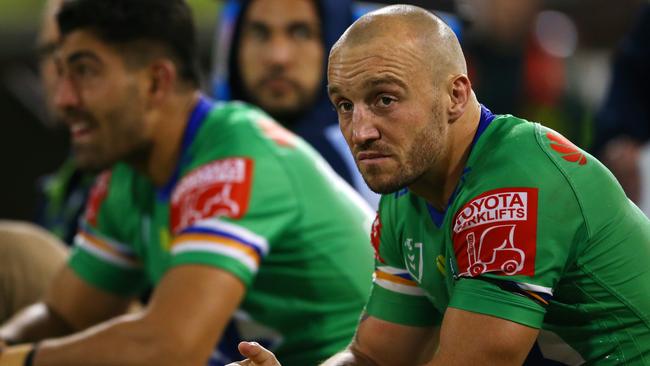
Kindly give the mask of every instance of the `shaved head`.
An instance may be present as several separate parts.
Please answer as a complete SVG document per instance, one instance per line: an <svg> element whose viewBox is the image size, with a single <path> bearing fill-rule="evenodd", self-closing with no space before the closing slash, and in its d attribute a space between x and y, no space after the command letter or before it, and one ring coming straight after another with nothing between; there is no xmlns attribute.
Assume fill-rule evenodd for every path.
<svg viewBox="0 0 650 366"><path fill-rule="evenodd" d="M336 56L338 52L361 45L366 45L370 43L382 43L389 47L399 45L405 45L413 51L418 57L435 75L435 80L448 75L467 74L467 69L465 59L459 42L453 31L440 18L428 11L418 7L409 5L393 5L374 11L363 16L350 26L333 47L330 53L330 58Z"/></svg>
<svg viewBox="0 0 650 366"><path fill-rule="evenodd" d="M455 187L456 180L446 178L457 173L457 163L467 150L478 122L480 107L471 88L464 57L458 40L453 32L441 19L419 7L403 5L386 7L361 17L345 32L331 50L328 65L328 95L338 114L340 128L350 148L361 173L369 187L376 192L384 194L406 187L442 208L446 203L444 196Z"/></svg>

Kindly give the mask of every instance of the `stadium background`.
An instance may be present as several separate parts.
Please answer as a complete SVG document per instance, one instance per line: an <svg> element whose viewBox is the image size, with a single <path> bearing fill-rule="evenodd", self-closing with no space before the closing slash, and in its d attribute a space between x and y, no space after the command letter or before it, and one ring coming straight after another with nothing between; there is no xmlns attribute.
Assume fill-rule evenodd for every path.
<svg viewBox="0 0 650 366"><path fill-rule="evenodd" d="M540 120L563 132L581 146L588 148L591 142L594 116L601 102L609 81L610 61L617 43L629 28L643 0L461 0L457 1L413 0L404 2L456 12L462 25L461 37L470 61L470 73L481 101L492 107L496 113L516 113L526 118ZM66 156L68 147L67 130L48 127L38 77L34 47L43 0L0 0L0 218L32 220L36 209L36 187L38 177L54 171ZM217 16L221 3L214 0L189 0L197 22L202 65L207 77L210 73ZM499 37L497 24L509 24L506 40L486 42ZM496 53L512 64L491 65L485 61L493 60ZM206 77L205 89L210 90L210 79ZM505 56L497 44L502 41L505 51ZM513 6L525 3L533 7Z"/></svg>

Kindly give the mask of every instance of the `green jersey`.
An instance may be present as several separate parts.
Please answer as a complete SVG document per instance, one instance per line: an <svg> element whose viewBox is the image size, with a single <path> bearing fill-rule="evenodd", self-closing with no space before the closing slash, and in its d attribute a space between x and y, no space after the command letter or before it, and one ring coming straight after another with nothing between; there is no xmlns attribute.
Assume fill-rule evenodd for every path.
<svg viewBox="0 0 650 366"><path fill-rule="evenodd" d="M498 317L542 330L528 361L536 357L574 365L585 363L601 365L650 364L650 223L635 205L628 200L611 173L596 160L550 129L507 115L493 117L487 109L482 108L481 121L463 174L445 212L439 212L418 197L406 190L382 197L378 216L373 225L372 240L376 250L376 267L374 285L367 309L370 315L389 321L408 325L425 326L439 324L447 307Z"/></svg>
<svg viewBox="0 0 650 366"><path fill-rule="evenodd" d="M341 180L312 148L259 111L238 102L216 106L202 99L187 125L180 159L175 174L164 187L156 187L144 176L125 164L118 164L109 172L102 174L93 189L69 265L84 280L100 289L127 296L136 294L147 286L156 285L172 267L194 264L211 266L231 272L247 286L247 295L226 330L210 364L215 365L241 358L236 348L238 340L256 340L274 349L279 359L286 365L314 364L345 347L349 343L371 288L372 252L368 239L373 214L351 188Z"/></svg>

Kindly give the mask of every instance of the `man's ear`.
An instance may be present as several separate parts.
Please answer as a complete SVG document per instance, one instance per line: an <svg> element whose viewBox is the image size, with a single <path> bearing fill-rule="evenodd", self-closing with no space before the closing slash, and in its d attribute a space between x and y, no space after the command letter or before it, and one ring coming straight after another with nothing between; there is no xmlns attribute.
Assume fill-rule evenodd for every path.
<svg viewBox="0 0 650 366"><path fill-rule="evenodd" d="M449 94L451 103L448 109L449 119L452 122L458 119L464 113L472 92L471 83L468 77L463 74L458 74L460 75L453 76L449 85Z"/></svg>
<svg viewBox="0 0 650 366"><path fill-rule="evenodd" d="M148 69L149 87L148 94L152 103L157 104L163 102L169 94L173 92L178 80L176 65L171 60L162 58L154 60L149 66Z"/></svg>

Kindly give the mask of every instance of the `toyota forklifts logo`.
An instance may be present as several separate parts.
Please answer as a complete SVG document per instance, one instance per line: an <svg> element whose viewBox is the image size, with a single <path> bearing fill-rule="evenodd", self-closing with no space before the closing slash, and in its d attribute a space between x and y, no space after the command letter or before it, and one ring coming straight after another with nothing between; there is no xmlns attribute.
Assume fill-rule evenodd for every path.
<svg viewBox="0 0 650 366"><path fill-rule="evenodd" d="M463 206L455 215L452 237L460 276L476 277L486 272L494 272L505 275L534 275L536 246L537 210L537 188L505 188L486 192L476 197Z"/></svg>

